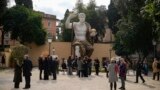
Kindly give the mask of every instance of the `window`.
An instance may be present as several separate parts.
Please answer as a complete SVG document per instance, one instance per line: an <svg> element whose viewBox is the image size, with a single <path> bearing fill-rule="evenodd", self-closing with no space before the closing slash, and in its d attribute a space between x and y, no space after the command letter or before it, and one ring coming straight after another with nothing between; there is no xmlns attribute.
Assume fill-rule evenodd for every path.
<svg viewBox="0 0 160 90"><path fill-rule="evenodd" d="M48 26L50 29L51 24L49 20L48 22Z"/></svg>

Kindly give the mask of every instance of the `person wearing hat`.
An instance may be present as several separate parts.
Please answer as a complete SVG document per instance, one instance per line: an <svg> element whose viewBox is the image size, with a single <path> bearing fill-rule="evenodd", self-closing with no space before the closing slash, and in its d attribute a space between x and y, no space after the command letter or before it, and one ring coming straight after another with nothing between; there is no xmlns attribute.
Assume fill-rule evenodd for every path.
<svg viewBox="0 0 160 90"><path fill-rule="evenodd" d="M111 62L108 66L109 76L110 89L112 90L113 86L114 83L114 89L116 90L117 84L116 83L118 80L117 74L118 72L118 65L116 64L116 60L117 59L113 58L112 57Z"/></svg>

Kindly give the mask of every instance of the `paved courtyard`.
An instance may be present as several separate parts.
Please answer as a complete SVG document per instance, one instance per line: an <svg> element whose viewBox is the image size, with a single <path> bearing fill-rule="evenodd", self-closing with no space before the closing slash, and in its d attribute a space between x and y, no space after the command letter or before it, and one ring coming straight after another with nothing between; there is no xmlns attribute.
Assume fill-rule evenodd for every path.
<svg viewBox="0 0 160 90"><path fill-rule="evenodd" d="M37 68L34 68L32 72L31 84L31 88L28 90L110 90L109 87L108 79L105 77L105 73L100 73L100 75L98 76L94 75L94 72L90 77L86 78L78 78L75 74L72 76L65 75L60 72L61 73L57 76L57 80L56 81L52 80L52 77L49 78L51 79L46 81L42 80L39 80L39 72ZM127 76L126 86L126 90L160 90L160 81L156 81L152 80L151 74L149 77L144 76L146 82L144 85L139 79L139 83L134 83L135 79L135 76L131 75ZM7 69L5 70L1 70L0 73L0 90L23 90L22 87L23 89L25 82L24 84L24 79L23 77L23 81L20 85L20 88L18 89L14 89L13 76L13 69ZM118 88L121 86L120 79L117 84Z"/></svg>

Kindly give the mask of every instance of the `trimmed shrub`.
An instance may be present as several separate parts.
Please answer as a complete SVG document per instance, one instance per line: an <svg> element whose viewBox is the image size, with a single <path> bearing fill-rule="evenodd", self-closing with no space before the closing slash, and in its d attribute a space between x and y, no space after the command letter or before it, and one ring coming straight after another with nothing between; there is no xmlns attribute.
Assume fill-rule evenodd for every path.
<svg viewBox="0 0 160 90"><path fill-rule="evenodd" d="M10 62L9 63L10 67L13 67L14 65L15 60L18 59L21 65L22 63L23 65L23 61L24 55L28 53L29 48L25 47L27 46L22 45L18 45L18 46L13 47L11 51L11 54L9 60Z"/></svg>

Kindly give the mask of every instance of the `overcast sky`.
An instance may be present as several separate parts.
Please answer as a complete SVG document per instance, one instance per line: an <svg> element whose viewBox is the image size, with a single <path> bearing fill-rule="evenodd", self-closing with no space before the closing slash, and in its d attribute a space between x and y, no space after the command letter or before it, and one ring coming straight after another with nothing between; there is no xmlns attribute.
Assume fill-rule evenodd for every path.
<svg viewBox="0 0 160 90"><path fill-rule="evenodd" d="M65 11L66 11L66 9L72 10L75 6L75 4L77 0L32 0L33 2L33 6L34 10L44 12L48 14L56 15L57 17L57 19L63 19ZM96 2L97 6L104 5L106 6L107 9L110 2L110 0L96 0ZM8 6L12 6L15 5L14 0L9 0L12 2L8 4L10 5ZM88 4L89 0L83 0L84 4Z"/></svg>

